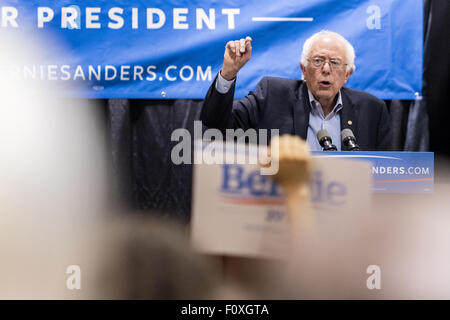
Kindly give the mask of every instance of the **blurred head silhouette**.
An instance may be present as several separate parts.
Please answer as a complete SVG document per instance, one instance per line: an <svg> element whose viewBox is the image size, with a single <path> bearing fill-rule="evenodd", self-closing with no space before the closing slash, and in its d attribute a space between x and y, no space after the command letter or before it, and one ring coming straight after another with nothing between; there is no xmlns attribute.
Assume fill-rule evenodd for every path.
<svg viewBox="0 0 450 320"><path fill-rule="evenodd" d="M105 209L107 173L104 127L100 109L85 100L63 98L64 88L54 82L22 79L20 70L22 66L38 65L43 54L44 41L18 34L2 33L0 37L2 47L0 57L0 208L0 298L62 298L74 295L66 287L66 270L69 265L85 263L81 258L89 249L89 230Z"/></svg>

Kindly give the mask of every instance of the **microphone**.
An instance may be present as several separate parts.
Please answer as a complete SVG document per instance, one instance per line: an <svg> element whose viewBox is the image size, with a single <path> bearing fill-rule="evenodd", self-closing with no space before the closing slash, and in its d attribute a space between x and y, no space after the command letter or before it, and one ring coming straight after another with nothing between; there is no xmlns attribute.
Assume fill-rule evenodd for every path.
<svg viewBox="0 0 450 320"><path fill-rule="evenodd" d="M356 142L356 139L351 129L347 128L341 131L341 138L343 149L347 150L348 151L358 151L361 149L360 148Z"/></svg>
<svg viewBox="0 0 450 320"><path fill-rule="evenodd" d="M337 151L336 145L332 144L332 139L327 130L323 129L317 132L317 138L324 151Z"/></svg>

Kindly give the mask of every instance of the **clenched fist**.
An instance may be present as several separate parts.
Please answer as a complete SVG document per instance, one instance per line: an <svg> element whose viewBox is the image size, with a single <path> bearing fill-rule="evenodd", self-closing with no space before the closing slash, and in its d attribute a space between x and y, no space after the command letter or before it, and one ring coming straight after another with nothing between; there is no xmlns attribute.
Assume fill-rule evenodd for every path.
<svg viewBox="0 0 450 320"><path fill-rule="evenodd" d="M247 62L250 58L252 49L251 44L252 38L248 36L244 39L230 41L226 44L223 64L222 68L220 72L223 78L227 80L231 80L236 77L238 72Z"/></svg>

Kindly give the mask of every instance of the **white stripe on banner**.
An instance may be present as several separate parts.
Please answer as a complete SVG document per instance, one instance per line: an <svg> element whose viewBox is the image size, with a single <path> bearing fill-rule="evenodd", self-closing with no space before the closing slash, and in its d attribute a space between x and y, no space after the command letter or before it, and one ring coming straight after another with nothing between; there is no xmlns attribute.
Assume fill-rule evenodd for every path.
<svg viewBox="0 0 450 320"><path fill-rule="evenodd" d="M265 17L252 17L252 21L270 21L289 22L312 22L314 18L310 17Z"/></svg>

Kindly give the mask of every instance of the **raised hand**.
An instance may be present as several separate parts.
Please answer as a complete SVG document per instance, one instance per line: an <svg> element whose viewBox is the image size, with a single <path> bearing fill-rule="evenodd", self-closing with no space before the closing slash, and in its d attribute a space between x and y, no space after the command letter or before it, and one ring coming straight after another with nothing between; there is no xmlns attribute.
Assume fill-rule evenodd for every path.
<svg viewBox="0 0 450 320"><path fill-rule="evenodd" d="M248 35L245 39L230 41L226 44L224 56L223 66L220 72L223 78L227 80L231 80L236 77L238 72L247 62L250 59L252 48L251 44L252 40Z"/></svg>
<svg viewBox="0 0 450 320"><path fill-rule="evenodd" d="M278 172L271 176L282 188L285 194L286 202L293 238L293 243L294 247L299 244L300 239L311 239L316 233L315 221L310 198L310 152L307 143L298 136L286 135L273 137L271 141L271 161L278 161L279 165Z"/></svg>

